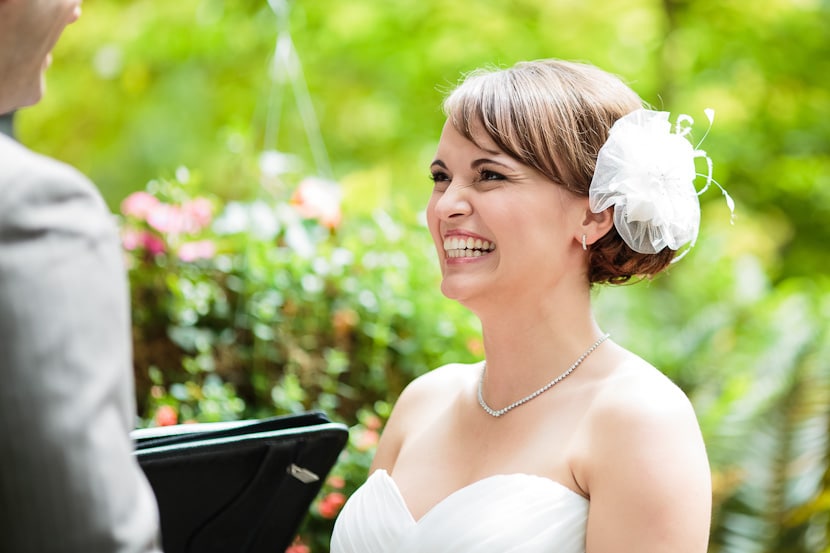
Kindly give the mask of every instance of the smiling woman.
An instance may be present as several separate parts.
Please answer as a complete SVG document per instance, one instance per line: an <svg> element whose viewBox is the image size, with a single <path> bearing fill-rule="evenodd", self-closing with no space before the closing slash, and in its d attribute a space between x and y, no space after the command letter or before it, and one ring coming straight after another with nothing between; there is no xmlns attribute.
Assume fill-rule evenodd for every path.
<svg viewBox="0 0 830 553"><path fill-rule="evenodd" d="M705 449L693 409L683 392L646 361L611 341L592 316L591 285L653 275L668 266L680 246L697 235L697 217L679 240L648 253L629 239L631 224L646 227L648 236L661 235L667 216L679 209L698 213L694 172L650 170L655 153L638 142L623 152L640 171L635 190L650 198L660 212L644 217L626 208L639 204L623 188L612 203L597 209L596 166L607 166L615 150L604 149L621 120L635 126L653 120L636 94L615 77L592 66L554 60L521 63L507 70L472 73L445 101L446 120L431 171L434 187L427 208L427 219L442 271L442 293L469 308L481 320L486 363L445 365L413 381L401 395L379 444L369 480L350 498L336 524L331 546L334 553L397 551L614 553L703 552L707 549L712 489ZM695 150L681 137L665 141L669 161L694 165ZM617 192L612 171L610 188Z"/></svg>

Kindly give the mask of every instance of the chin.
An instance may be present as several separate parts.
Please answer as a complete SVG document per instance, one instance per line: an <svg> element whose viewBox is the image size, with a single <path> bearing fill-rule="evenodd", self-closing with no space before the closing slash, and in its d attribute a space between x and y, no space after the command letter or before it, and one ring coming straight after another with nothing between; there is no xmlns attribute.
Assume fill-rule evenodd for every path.
<svg viewBox="0 0 830 553"><path fill-rule="evenodd" d="M24 107L33 106L39 103L42 99L44 95L44 91L42 89L35 93L31 94L26 100L20 107Z"/></svg>
<svg viewBox="0 0 830 553"><path fill-rule="evenodd" d="M23 89L18 97L15 108L20 108L32 106L40 102L45 93L46 87L44 78L42 77L30 86Z"/></svg>
<svg viewBox="0 0 830 553"><path fill-rule="evenodd" d="M441 283L441 291L443 295L449 299L456 301L463 304L473 296L475 295L476 286L469 282L463 282L463 279L453 276L449 277L444 277Z"/></svg>

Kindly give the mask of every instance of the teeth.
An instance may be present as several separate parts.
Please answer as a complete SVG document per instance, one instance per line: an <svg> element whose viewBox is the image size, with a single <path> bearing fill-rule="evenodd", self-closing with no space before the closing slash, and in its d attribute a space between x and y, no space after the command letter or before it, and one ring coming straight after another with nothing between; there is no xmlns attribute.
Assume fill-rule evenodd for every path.
<svg viewBox="0 0 830 553"><path fill-rule="evenodd" d="M468 257L479 257L495 249L495 244L485 240L470 237L464 238L452 237L444 240L443 246L446 253L447 257L451 258Z"/></svg>

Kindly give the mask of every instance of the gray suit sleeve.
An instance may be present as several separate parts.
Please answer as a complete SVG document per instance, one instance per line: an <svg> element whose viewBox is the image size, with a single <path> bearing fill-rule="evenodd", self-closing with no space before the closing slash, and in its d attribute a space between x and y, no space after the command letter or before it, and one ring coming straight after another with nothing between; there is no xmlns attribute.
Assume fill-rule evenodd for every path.
<svg viewBox="0 0 830 553"><path fill-rule="evenodd" d="M152 492L135 460L128 434L134 424L133 375L131 365L129 299L122 257L113 220L95 188L78 173L68 167L21 149L11 154L0 147L0 379L0 550L17 552L156 552L158 539L158 512Z"/></svg>

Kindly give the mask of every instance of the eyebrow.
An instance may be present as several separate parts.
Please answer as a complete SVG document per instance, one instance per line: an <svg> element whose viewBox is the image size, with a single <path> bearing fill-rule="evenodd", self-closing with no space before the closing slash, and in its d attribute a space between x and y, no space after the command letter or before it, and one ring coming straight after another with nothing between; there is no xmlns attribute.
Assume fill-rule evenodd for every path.
<svg viewBox="0 0 830 553"><path fill-rule="evenodd" d="M493 164L498 165L507 169L510 169L510 166L502 162L493 159L487 158L479 158L472 162L471 167L473 168L477 168L485 164Z"/></svg>
<svg viewBox="0 0 830 553"><path fill-rule="evenodd" d="M501 166L509 170L511 167L504 163L488 158L480 158L475 160L471 164L471 168L477 168L482 165L489 164L493 164ZM447 166L441 159L435 159L430 165L430 167L434 166L438 166L444 169L448 170Z"/></svg>

